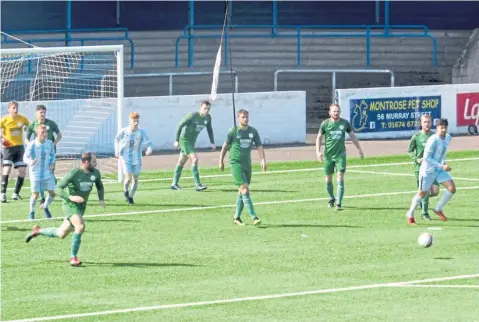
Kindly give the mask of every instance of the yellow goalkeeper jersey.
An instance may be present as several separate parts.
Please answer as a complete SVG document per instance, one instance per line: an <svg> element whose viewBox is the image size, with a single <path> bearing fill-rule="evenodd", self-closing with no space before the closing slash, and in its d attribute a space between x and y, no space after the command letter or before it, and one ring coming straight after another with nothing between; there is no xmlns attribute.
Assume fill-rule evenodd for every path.
<svg viewBox="0 0 479 322"><path fill-rule="evenodd" d="M12 117L9 115L3 117L0 121L2 131L2 135L3 139L7 141L9 146L16 146L23 145L23 131L24 127L29 125L29 120L23 115L18 114Z"/></svg>

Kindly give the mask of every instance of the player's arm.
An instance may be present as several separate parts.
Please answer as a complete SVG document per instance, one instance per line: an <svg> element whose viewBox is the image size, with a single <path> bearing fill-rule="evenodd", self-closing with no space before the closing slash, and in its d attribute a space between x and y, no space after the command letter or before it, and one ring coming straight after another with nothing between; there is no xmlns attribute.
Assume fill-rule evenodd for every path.
<svg viewBox="0 0 479 322"><path fill-rule="evenodd" d="M6 120L4 116L0 121L1 132L2 134L1 138L1 142L4 147L8 147L9 146L9 142L5 139L4 140L5 130L5 122Z"/></svg>
<svg viewBox="0 0 479 322"><path fill-rule="evenodd" d="M180 122L177 128L175 139L176 142L178 142L180 138L181 132L183 128L184 127L190 123L193 116L193 113L190 113Z"/></svg>
<svg viewBox="0 0 479 322"><path fill-rule="evenodd" d="M147 148L146 152L145 153L146 155L150 155L152 153L153 149L152 141L149 138L146 132L147 131L142 130L143 145L144 144L146 144Z"/></svg>
<svg viewBox="0 0 479 322"><path fill-rule="evenodd" d="M265 152L261 141L260 136L258 132L256 132L254 138L255 145L257 148L261 161L261 167L263 171L266 171L267 169L267 164L265 154Z"/></svg>
<svg viewBox="0 0 479 322"><path fill-rule="evenodd" d="M358 140L354 132L352 130L349 134L353 143L358 150L360 157L363 158L364 156L364 154L361 148Z"/></svg>
<svg viewBox="0 0 479 322"><path fill-rule="evenodd" d="M97 188L98 198L99 200L101 205L103 206L105 205L104 200L104 186L101 179L101 175L99 174L95 182L96 190Z"/></svg>
<svg viewBox="0 0 479 322"><path fill-rule="evenodd" d="M207 125L207 131L213 151L216 149L215 141L214 136L214 134L212 126L212 119L210 115L209 118Z"/></svg>
<svg viewBox="0 0 479 322"><path fill-rule="evenodd" d="M223 172L224 168L224 158L228 150L230 145L232 144L235 132L234 128L233 128L229 130L226 138L225 141L222 146L221 153L220 151L219 167Z"/></svg>
<svg viewBox="0 0 479 322"><path fill-rule="evenodd" d="M49 158L49 164L51 169L54 170L56 159L54 147L54 143L51 141L47 141L50 142L51 146Z"/></svg>
<svg viewBox="0 0 479 322"><path fill-rule="evenodd" d="M33 149L34 141L32 141L28 143L23 156L23 162L28 165L31 166L35 165L38 161L36 158L33 158Z"/></svg>
<svg viewBox="0 0 479 322"><path fill-rule="evenodd" d="M416 155L417 145L416 140L416 136L414 135L411 139L408 148L408 154L415 163L419 163Z"/></svg>
<svg viewBox="0 0 479 322"><path fill-rule="evenodd" d="M27 127L26 136L26 143L27 145L29 141L30 142L32 135L34 134L33 123L32 123Z"/></svg>
<svg viewBox="0 0 479 322"><path fill-rule="evenodd" d="M316 140L316 153L318 160L322 161L323 160L323 156L321 152L322 139L326 132L325 128L326 126L324 122L323 122L320 127L320 129L318 132L318 134Z"/></svg>
<svg viewBox="0 0 479 322"><path fill-rule="evenodd" d="M57 183L55 191L56 195L65 200L70 200L76 202L78 202L71 199L71 198L76 197L80 197L78 196L73 196L67 191L65 191L65 189L71 181L73 181L75 176L76 170L71 170Z"/></svg>
<svg viewBox="0 0 479 322"><path fill-rule="evenodd" d="M53 142L54 146L56 146L62 138L62 134L58 127L58 126L54 121L53 123L53 131L55 134L55 141Z"/></svg>
<svg viewBox="0 0 479 322"><path fill-rule="evenodd" d="M115 157L119 157L120 151L120 142L123 135L123 129L119 131L115 137L114 147L115 151Z"/></svg>

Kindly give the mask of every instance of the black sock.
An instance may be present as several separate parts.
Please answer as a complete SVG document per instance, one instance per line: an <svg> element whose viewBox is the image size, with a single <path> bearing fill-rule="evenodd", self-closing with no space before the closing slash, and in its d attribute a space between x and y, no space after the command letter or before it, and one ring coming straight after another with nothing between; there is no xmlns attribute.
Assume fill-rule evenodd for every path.
<svg viewBox="0 0 479 322"><path fill-rule="evenodd" d="M14 189L14 193L19 194L24 182L24 178L20 177L18 177L16 181L16 184Z"/></svg>
<svg viewBox="0 0 479 322"><path fill-rule="evenodd" d="M7 188L8 184L8 181L9 175L2 175L1 180L1 193L6 193Z"/></svg>

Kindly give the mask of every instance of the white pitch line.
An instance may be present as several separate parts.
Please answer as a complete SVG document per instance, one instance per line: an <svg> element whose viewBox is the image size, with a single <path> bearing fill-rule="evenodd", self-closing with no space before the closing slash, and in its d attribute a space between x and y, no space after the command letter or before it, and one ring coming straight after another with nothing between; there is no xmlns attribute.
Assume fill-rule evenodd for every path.
<svg viewBox="0 0 479 322"><path fill-rule="evenodd" d="M186 211L211 210L212 209L231 208L236 207L235 203L234 205L203 206L183 208L165 209L129 212L115 213L99 214L85 215L84 218L107 217L125 216L134 215L166 213ZM289 200L267 201L253 203L256 205L267 205L280 204L299 203L317 201L326 201L330 199L326 197L320 198L298 199ZM393 192L366 194L360 195L344 196L344 199L366 198L371 197L391 196L407 194L413 194L417 192L415 189L411 191ZM52 219L48 219L42 218L33 220L25 219L12 220L0 221L0 224L19 223L42 221L63 220L65 217L52 217ZM458 187L457 190L462 190L479 189L479 186L472 186L468 187Z"/></svg>
<svg viewBox="0 0 479 322"><path fill-rule="evenodd" d="M323 167L319 167L315 168L309 168L286 170L275 170L263 172L254 172L253 175L263 175L284 173L306 172L323 170ZM347 169L363 168L378 167L389 166L412 165L412 161L410 162L384 163L374 164L359 165L355 165L347 166ZM152 179L141 179L138 181L143 182L168 181L172 181L172 178L154 178ZM216 174L214 175L202 175L201 178L212 178L227 177L231 177L231 174ZM460 158L456 159L451 159L447 162L469 161L479 160L479 158ZM194 179L190 176L188 177L182 177L182 179ZM108 183L118 183L116 182L105 182Z"/></svg>
<svg viewBox="0 0 479 322"><path fill-rule="evenodd" d="M391 285L388 287L403 287L430 288L473 288L471 289L479 288L479 285L452 285L428 284L414 284L410 285L406 284L407 285L398 284L396 285Z"/></svg>
<svg viewBox="0 0 479 322"><path fill-rule="evenodd" d="M412 177L416 176L414 174L404 173L385 172L377 171L357 170L349 170L349 172L364 174L375 174L382 175L401 176L405 176ZM454 180L471 181L475 182L479 182L479 179L458 177L453 176L452 179Z"/></svg>
<svg viewBox="0 0 479 322"><path fill-rule="evenodd" d="M30 321L34 322L41 321L48 321L65 319L80 318L95 316L102 316L115 314L150 311L157 310L179 308L193 307L244 302L265 300L295 297L343 292L380 288L384 287L399 286L423 282L424 281L443 281L474 278L479 277L479 274L475 274L471 275L463 275L446 277L432 278L423 280L388 283L373 284L356 286L339 288L333 288L317 290L296 292L265 295L215 300L170 304L131 308L82 313L33 318L18 320L10 320L5 322L23 322Z"/></svg>

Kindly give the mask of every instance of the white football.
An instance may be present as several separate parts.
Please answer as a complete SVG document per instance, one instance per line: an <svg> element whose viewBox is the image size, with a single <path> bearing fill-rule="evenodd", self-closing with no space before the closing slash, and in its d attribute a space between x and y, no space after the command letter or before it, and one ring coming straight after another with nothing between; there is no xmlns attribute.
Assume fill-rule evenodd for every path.
<svg viewBox="0 0 479 322"><path fill-rule="evenodd" d="M433 236L429 233L425 232L421 234L418 239L418 244L423 247L427 248L431 246L433 242Z"/></svg>

